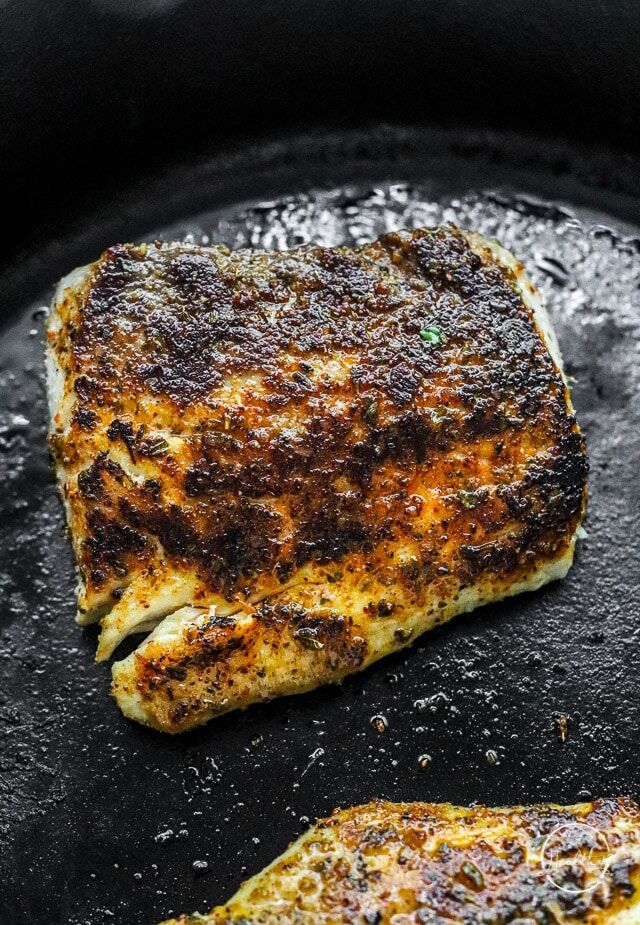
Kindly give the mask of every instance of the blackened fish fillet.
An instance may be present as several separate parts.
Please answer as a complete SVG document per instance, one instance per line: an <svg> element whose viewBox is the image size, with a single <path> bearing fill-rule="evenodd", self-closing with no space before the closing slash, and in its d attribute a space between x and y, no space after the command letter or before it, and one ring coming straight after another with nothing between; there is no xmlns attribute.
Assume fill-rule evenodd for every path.
<svg viewBox="0 0 640 925"><path fill-rule="evenodd" d="M209 915L182 916L167 925L425 925L540 925L582 923L586 925L637 925L640 921L640 813L637 805L628 799L602 800L565 807L550 805L490 809L419 803L373 803L337 812L316 824L271 865L244 884L227 905L213 909Z"/></svg>
<svg viewBox="0 0 640 925"><path fill-rule="evenodd" d="M52 448L79 569L78 622L102 621L98 659L108 658L128 633L152 630L133 654L113 666L113 693L125 715L165 731L182 731L236 707L340 680L461 612L564 576L569 568L586 498L587 459L547 315L521 264L498 245L452 227L386 234L376 242L352 249L310 246L272 254L183 244L119 245L60 282L50 318L48 356Z"/></svg>

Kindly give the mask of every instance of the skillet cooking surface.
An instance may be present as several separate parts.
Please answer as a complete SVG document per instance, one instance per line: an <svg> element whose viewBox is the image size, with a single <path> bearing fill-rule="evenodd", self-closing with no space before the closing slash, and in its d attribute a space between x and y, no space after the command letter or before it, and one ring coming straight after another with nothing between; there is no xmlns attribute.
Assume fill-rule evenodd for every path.
<svg viewBox="0 0 640 925"><path fill-rule="evenodd" d="M88 215L78 229L12 268L3 281L6 310L0 350L0 476L2 484L0 571L3 599L0 622L0 923L33 925L122 923L151 925L171 912L203 910L227 897L244 877L266 864L317 815L374 797L497 804L551 799L559 802L623 793L640 798L638 633L640 560L638 466L640 455L640 242L629 222L639 206L624 190L627 166L513 139L484 139L391 129L377 132L312 137L256 148L154 179ZM592 462L586 534L567 579L541 591L485 608L425 636L411 648L334 687L225 717L183 738L168 738L125 721L107 695L108 671L94 664L95 632L74 626L74 571L45 446L45 399L42 356L43 311L55 280L117 240L193 235L237 246L285 247L311 240L329 244L370 240L389 228L453 220L499 240L521 257L545 294L560 341Z"/></svg>

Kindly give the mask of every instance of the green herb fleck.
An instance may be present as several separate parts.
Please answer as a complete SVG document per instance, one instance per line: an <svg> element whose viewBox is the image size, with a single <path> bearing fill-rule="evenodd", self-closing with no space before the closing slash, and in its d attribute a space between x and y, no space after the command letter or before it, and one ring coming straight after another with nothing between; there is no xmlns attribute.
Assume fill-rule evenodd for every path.
<svg viewBox="0 0 640 925"><path fill-rule="evenodd" d="M364 421L371 425L375 425L378 415L378 409L376 400L373 398L369 398L364 408L362 415Z"/></svg>
<svg viewBox="0 0 640 925"><path fill-rule="evenodd" d="M444 339L440 328L436 325L432 325L420 331L420 336L424 341L433 345L442 344Z"/></svg>
<svg viewBox="0 0 640 925"><path fill-rule="evenodd" d="M480 870L471 862L467 862L463 864L462 869L463 874L474 884L477 889L484 889L484 879Z"/></svg>
<svg viewBox="0 0 640 925"><path fill-rule="evenodd" d="M469 510L473 509L483 502L486 499L488 492L484 489L473 491L469 491L463 490L459 492L459 500L463 507Z"/></svg>
<svg viewBox="0 0 640 925"><path fill-rule="evenodd" d="M294 637L306 648L316 650L320 650L324 648L324 644L317 637L317 629L310 627L303 627L294 632Z"/></svg>
<svg viewBox="0 0 640 925"><path fill-rule="evenodd" d="M293 372L292 377L295 382L307 388L312 388L313 385L310 379L303 373L298 370Z"/></svg>
<svg viewBox="0 0 640 925"><path fill-rule="evenodd" d="M138 452L143 456L152 457L156 457L161 455L169 449L169 445L166 439L161 435L154 435L141 442L137 447Z"/></svg>

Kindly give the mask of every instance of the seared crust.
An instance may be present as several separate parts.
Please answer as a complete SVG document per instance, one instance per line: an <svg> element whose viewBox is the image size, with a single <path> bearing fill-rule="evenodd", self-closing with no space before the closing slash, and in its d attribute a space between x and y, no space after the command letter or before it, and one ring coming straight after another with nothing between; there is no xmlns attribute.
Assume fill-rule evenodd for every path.
<svg viewBox="0 0 640 925"><path fill-rule="evenodd" d="M536 293L511 255L453 227L391 234L358 249L307 247L284 253L238 252L180 244L113 247L57 302L50 331L50 350L65 382L53 418L52 440L81 575L79 606L83 622L105 617L99 657L108 657L123 636L187 605L132 658L115 666L115 693L128 715L175 732L235 706L338 679L408 641L419 631L482 602L536 586L567 571L586 497L586 453L549 335L536 312ZM247 682L244 700L228 683L239 670Z"/></svg>
<svg viewBox="0 0 640 925"><path fill-rule="evenodd" d="M555 805L490 809L419 803L373 803L340 811L317 823L279 859L245 884L226 906L213 909L209 915L180 916L172 925L366 925L454 925L508 925L549 925L553 923L640 923L640 812L631 799L610 799L562 807Z"/></svg>

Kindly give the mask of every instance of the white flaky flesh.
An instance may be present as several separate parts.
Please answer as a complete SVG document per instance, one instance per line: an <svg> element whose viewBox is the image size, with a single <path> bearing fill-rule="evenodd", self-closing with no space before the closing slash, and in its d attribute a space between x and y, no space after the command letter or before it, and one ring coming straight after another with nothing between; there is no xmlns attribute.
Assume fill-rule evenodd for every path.
<svg viewBox="0 0 640 925"><path fill-rule="evenodd" d="M575 538L562 558L546 563L526 579L497 586L495 582L480 582L459 592L442 606L440 599L434 599L429 606L412 610L398 610L398 615L373 622L361 616L375 597L355 589L342 594L332 585L310 583L278 597L298 603L317 614L335 611L352 614L355 639L366 639L367 653L361 669L400 648L398 633L402 633L405 647L427 631L459 615L470 612L480 606L526 592L534 591L551 581L564 578L572 563ZM271 636L262 632L261 623L249 610L240 611L229 608L226 612L237 618L236 626L224 636L244 641L236 656L232 653L224 662L225 676L233 676L233 684L229 686L214 667L210 673L211 687L225 687L223 696L204 697L197 723L204 723L218 715L278 697L305 692L323 683L339 682L351 671L339 669L319 679L317 663L322 652L305 651L283 639L275 646ZM208 619L208 611L186 607L164 619L133 653L113 665L113 680L115 696L124 715L134 720L166 729L165 723L156 715L154 707L137 685L139 658L151 660L159 654L180 653L189 634L199 629ZM268 672L244 671L248 661L255 666L268 666ZM203 684L208 672L202 670Z"/></svg>
<svg viewBox="0 0 640 925"><path fill-rule="evenodd" d="M203 697L197 724L221 713L285 694L299 693L323 683L340 681L351 670L318 671L317 652L300 652L299 647L274 649L273 640L258 628L252 610L261 601L273 597L319 610L324 606L352 616L352 636L366 640L366 654L360 669L402 646L433 627L481 605L538 588L550 581L563 578L572 564L577 530L559 557L540 562L524 578L486 581L481 577L475 584L459 589L448 599L433 595L426 604L411 610L399 599L394 613L384 620L367 620L362 616L368 604L373 604L381 594L364 590L358 585L327 585L326 574L311 563L296 571L285 586L269 575L261 579L254 593L242 601L228 600L204 587L188 568L174 574L158 542L158 555L167 565L140 573L87 599L86 590L80 579L78 595L78 623L102 621L97 660L108 659L127 635L153 630L133 653L113 665L113 692L125 716L166 730L166 722L156 715L154 703L142 694L136 681L141 662L179 651L203 622L203 615L235 616L235 626L225 628L225 641L235 635L245 641L237 656L232 651L225 661L227 673L237 658L238 673L231 686L211 668L210 687L221 690L219 696ZM507 250L472 233L466 237L480 255L489 251L498 261L515 272L523 301L532 311L540 337L564 378L558 343L540 297L521 264ZM47 376L52 434L63 434L70 425L73 409L73 395L65 390L65 377L54 348L47 348ZM57 474L77 558L85 538L68 499L78 469L58 461ZM69 290L80 292L91 275L92 265L74 271L62 280L55 293L49 324L52 332L58 324L58 309ZM153 461L130 462L121 446L109 448L109 452L134 481L153 475ZM161 429L171 445L180 446L180 435ZM414 550L395 548L398 559L410 558ZM248 653L253 670L243 672ZM568 411L573 412L567 390Z"/></svg>
<svg viewBox="0 0 640 925"><path fill-rule="evenodd" d="M50 425L49 436L65 431L69 428L73 412L73 397L65 392L65 375L56 352L48 341L45 357L45 364ZM59 309L68 291L80 291L91 275L92 264L72 271L57 284L48 319L48 332L58 332L60 325ZM67 474L61 462L56 464L56 473L61 498L64 504L68 527L77 560L82 540L80 532L75 529L73 511L66 492ZM85 586L79 571L77 571L77 593L78 609L76 619L80 625L85 625L99 620L99 608L92 614L86 614L81 608L81 603L85 597Z"/></svg>
<svg viewBox="0 0 640 925"><path fill-rule="evenodd" d="M193 600L194 584L181 576L161 572L139 582L135 580L126 588L120 600L102 620L96 659L102 661L108 659L124 638L131 634L141 631L141 627L155 625L165 618L189 604ZM155 583L155 590L149 587L150 580Z"/></svg>

